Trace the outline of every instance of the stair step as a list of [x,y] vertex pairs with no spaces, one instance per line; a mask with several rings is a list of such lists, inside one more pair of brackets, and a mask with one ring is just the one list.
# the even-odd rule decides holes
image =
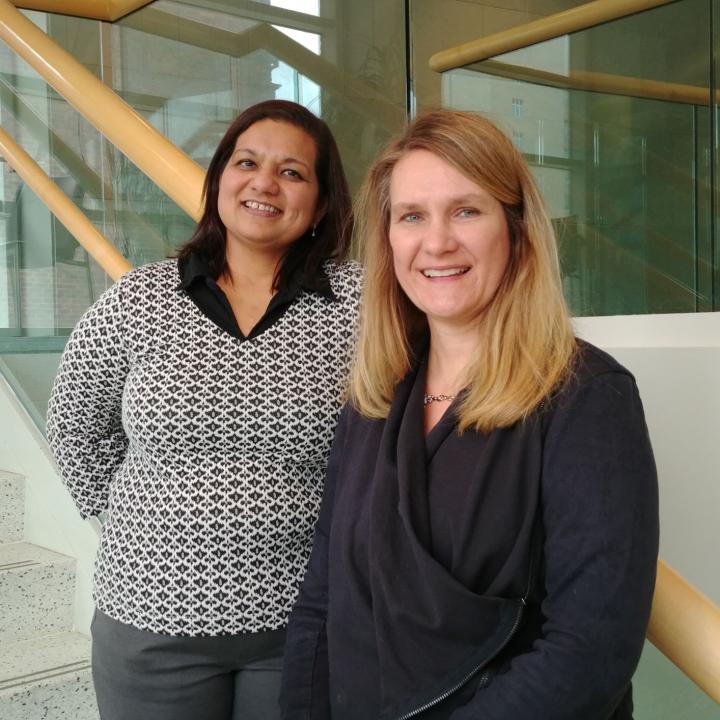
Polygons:
[[5,543],[21,541],[23,537],[24,501],[25,482],[23,476],[0,470],[0,543]]
[[99,716],[93,688],[90,667],[90,639],[78,633],[67,632],[9,643],[2,643],[0,651],[0,717],[4,720],[34,720],[41,718],[84,720],[97,720]]
[[28,543],[18,542],[0,546],[0,644],[16,640],[22,640],[45,634],[52,634],[72,629],[75,582],[75,559],[68,557]]

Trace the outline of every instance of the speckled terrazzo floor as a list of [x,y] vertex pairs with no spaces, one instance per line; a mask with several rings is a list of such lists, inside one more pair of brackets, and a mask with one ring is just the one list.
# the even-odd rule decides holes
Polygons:
[[24,502],[24,480],[19,476],[0,470],[0,720],[98,720],[99,716],[93,688],[90,666],[90,639],[71,631],[75,580],[75,560],[22,541]]
[[99,717],[94,694],[90,669],[90,640],[77,633],[64,633],[11,643],[3,644],[0,654],[0,719],[9,720],[95,720]]
[[74,572],[75,563],[73,559],[27,543],[0,544],[0,602],[3,610],[0,614],[0,637],[3,643],[71,629],[75,581]]
[[81,670],[89,668],[90,648],[90,639],[76,632],[65,632],[11,643],[3,643],[0,653],[0,694],[11,686],[31,678],[37,680],[49,678],[66,670]]
[[16,542],[22,540],[24,507],[24,482],[23,477],[0,470],[0,543]]

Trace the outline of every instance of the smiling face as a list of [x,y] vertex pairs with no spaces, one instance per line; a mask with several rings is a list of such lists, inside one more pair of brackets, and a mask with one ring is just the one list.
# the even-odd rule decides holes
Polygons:
[[234,149],[220,177],[218,196],[218,214],[226,229],[227,243],[238,243],[243,249],[268,255],[277,260],[283,256],[289,246],[319,220],[322,214],[318,209],[319,187],[315,169],[317,150],[314,139],[301,129],[289,123],[263,118],[238,136]]
[[390,220],[388,232],[397,280],[409,299],[427,316],[431,331],[442,326],[470,330],[477,322],[498,288],[508,265],[510,246],[508,226],[502,204],[485,190],[435,154],[422,150],[412,150],[402,157],[393,168],[390,186]]

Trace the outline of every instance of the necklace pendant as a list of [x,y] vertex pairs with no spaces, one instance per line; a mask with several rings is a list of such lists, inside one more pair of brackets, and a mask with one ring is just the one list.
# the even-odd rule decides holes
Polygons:
[[455,395],[440,394],[436,395],[428,394],[424,394],[424,407],[434,402],[454,401]]

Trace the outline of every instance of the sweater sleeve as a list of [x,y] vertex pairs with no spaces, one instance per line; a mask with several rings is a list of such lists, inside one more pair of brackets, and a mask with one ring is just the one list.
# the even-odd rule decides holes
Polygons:
[[89,308],[73,330],[63,354],[48,406],[47,437],[62,477],[83,519],[99,514],[107,508],[110,480],[122,462],[127,448],[127,440],[121,424],[121,400],[126,376],[128,372],[128,359],[123,337],[122,281],[110,288]]
[[336,482],[343,447],[348,411],[346,406],[341,415],[331,450],[326,476],[322,504],[316,525],[312,552],[298,598],[290,615],[285,648],[282,687],[280,699],[283,720],[330,720],[329,687],[329,672],[326,627],[328,604],[328,549]]
[[543,465],[542,512],[545,535],[543,550],[545,597],[540,606],[543,618],[542,632],[530,652],[514,657],[506,673],[499,674],[466,705],[452,713],[451,720],[608,720],[626,693],[643,646],[654,586],[658,543],[658,505],[656,472],[640,400],[632,376],[612,371],[595,377],[563,406],[557,409],[546,436]]

